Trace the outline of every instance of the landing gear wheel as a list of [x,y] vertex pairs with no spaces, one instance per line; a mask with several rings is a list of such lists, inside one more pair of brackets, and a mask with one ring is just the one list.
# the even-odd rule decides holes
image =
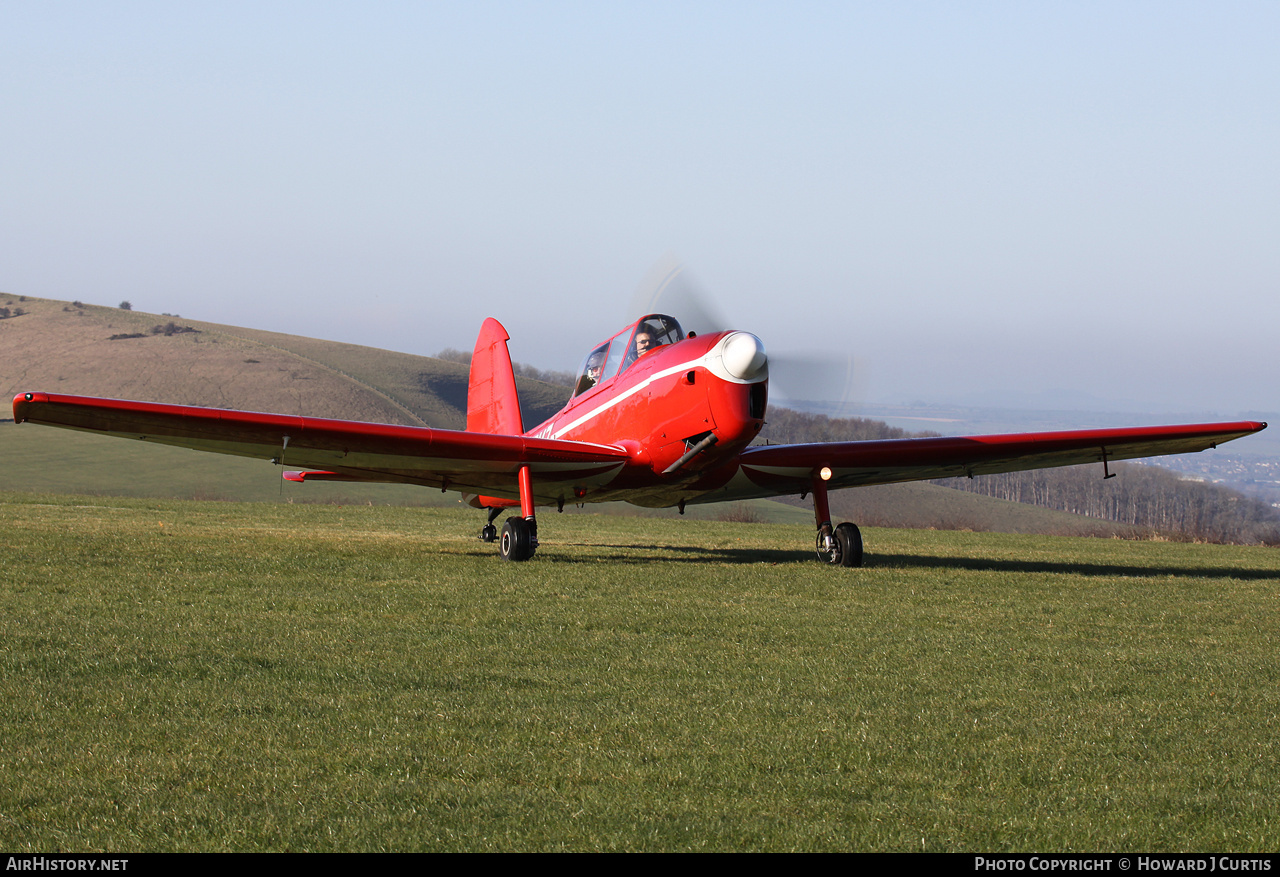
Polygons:
[[482,528],[479,538],[482,542],[489,543],[497,541],[498,535],[498,530],[491,522]]
[[846,522],[838,525],[835,531],[835,537],[840,553],[839,564],[846,567],[861,567],[863,563],[863,543],[859,528],[854,524]]
[[500,553],[504,559],[512,561],[523,561],[532,557],[536,549],[533,529],[525,519],[517,517],[510,517],[506,521],[502,530],[500,542]]
[[846,522],[840,524],[832,531],[825,527],[817,533],[816,548],[819,559],[832,566],[861,567],[863,562],[863,545],[859,528],[854,524]]

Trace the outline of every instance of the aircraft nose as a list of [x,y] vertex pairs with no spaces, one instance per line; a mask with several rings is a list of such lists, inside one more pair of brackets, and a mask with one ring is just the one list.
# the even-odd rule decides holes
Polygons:
[[746,332],[734,332],[723,341],[723,364],[727,371],[736,378],[742,380],[751,380],[761,375],[767,367],[767,356],[762,342],[756,335]]

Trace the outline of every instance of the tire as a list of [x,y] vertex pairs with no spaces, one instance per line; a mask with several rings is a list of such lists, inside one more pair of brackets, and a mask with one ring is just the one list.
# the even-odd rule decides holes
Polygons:
[[835,531],[835,539],[838,547],[839,559],[831,562],[847,567],[861,567],[863,563],[863,542],[859,528],[854,524],[846,522],[838,525]]
[[500,542],[500,552],[503,558],[510,561],[525,561],[534,555],[534,547],[531,527],[525,519],[517,517],[509,517],[505,523],[501,533]]

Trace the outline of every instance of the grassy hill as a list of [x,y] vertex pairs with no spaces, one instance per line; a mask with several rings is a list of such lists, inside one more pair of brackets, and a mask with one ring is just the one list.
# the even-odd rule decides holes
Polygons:
[[[854,521],[864,525],[926,529],[965,530],[985,532],[1030,533],[1070,536],[1141,538],[1151,535],[1152,530],[1031,505],[967,493],[931,483],[908,483],[839,491],[831,495],[831,509],[834,519]],[[969,502],[970,497],[981,501]]]
[[[30,389],[68,393],[456,429],[464,427],[467,367],[433,358],[360,346],[98,306],[28,298],[7,300],[27,313],[0,321],[0,387],[9,397]],[[534,381],[518,380],[526,423],[536,423],[558,410],[565,402],[565,390]],[[178,331],[168,335],[152,331],[172,324]]]
[[[0,296],[0,306],[25,310],[23,315],[0,320],[0,387],[7,401],[21,391],[34,390],[456,429],[464,427],[467,367],[435,358],[75,302]],[[268,501],[282,497],[292,501],[437,505],[456,505],[458,494],[441,495],[412,486],[340,484],[279,485],[279,470],[265,462],[128,442],[58,430],[17,427],[11,422],[0,422],[0,446],[9,462],[0,484],[10,489],[134,496]],[[537,381],[519,379],[525,422],[537,423],[562,407],[566,391]]]
[[[456,429],[464,425],[468,367],[455,362],[361,346],[73,302],[0,296],[0,305],[26,313],[0,320],[0,387],[7,401],[20,391],[34,390]],[[26,491],[150,497],[361,504],[454,506],[459,497],[411,486],[342,484],[280,485],[279,470],[269,463],[0,422],[0,446],[6,457],[0,488]],[[1107,522],[958,492],[926,483],[842,491],[833,496],[833,510],[840,518],[879,525],[1084,535],[1117,535],[1123,529]],[[540,422],[564,405],[566,390],[537,381],[518,379],[525,424]],[[794,501],[747,503],[747,518],[780,523],[811,520],[808,502]],[[588,511],[672,518],[675,510],[643,511],[624,504],[588,507]],[[689,518],[741,517],[741,508],[689,507]]]

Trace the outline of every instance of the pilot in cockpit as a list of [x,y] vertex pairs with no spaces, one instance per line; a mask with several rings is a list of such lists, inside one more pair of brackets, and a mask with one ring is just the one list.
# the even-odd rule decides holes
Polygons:
[[574,391],[575,396],[593,387],[599,382],[605,359],[605,352],[602,348],[590,355],[583,373]]
[[640,321],[621,365],[621,371],[625,371],[641,357],[667,344],[676,343],[683,339],[683,334],[678,323],[673,318],[663,315],[652,315]]
[[637,358],[642,356],[654,346],[652,334],[648,331],[642,328],[635,336],[635,352]]

